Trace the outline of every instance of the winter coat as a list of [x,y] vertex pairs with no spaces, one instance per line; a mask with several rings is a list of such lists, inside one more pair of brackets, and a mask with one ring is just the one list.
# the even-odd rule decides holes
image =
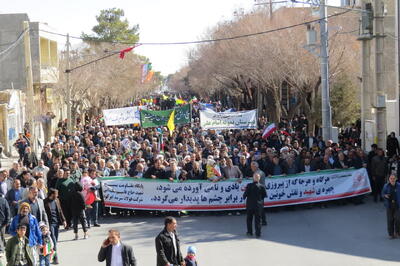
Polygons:
[[168,263],[176,265],[180,265],[183,260],[184,260],[180,250],[180,243],[179,238],[175,230],[174,235],[175,233],[177,251],[174,250],[173,240],[168,231],[167,231],[165,227],[164,230],[160,232],[158,236],[156,237],[155,241],[157,256],[157,266],[164,266]]
[[[7,266],[11,266],[18,265],[16,261],[17,252],[18,248],[18,242],[19,244],[18,236],[14,236],[8,240],[6,246],[6,250]],[[28,263],[29,266],[33,266],[34,259],[33,254],[32,248],[33,247],[28,244],[29,242],[28,238],[25,237],[25,253]]]
[[[390,193],[390,183],[386,183],[383,188],[381,193],[382,197],[384,200],[384,205],[386,208],[390,208],[390,204],[389,199],[383,196]],[[397,204],[400,205],[400,183],[396,182],[396,192]]]
[[[35,246],[39,244],[42,245],[42,235],[38,225],[37,219],[31,214],[30,213],[28,214],[29,220],[29,231],[30,233],[28,237],[29,241],[29,246]],[[18,225],[19,225],[20,219],[20,214],[19,214],[14,217],[12,221],[9,229],[9,233],[13,236],[16,236],[17,234],[16,230]]]
[[71,198],[71,207],[72,215],[74,216],[78,216],[85,210],[86,206],[84,197],[82,192],[77,191],[75,192],[74,192]]

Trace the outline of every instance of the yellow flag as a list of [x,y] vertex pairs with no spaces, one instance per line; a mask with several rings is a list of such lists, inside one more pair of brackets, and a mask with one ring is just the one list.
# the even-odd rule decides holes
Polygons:
[[174,119],[175,114],[175,110],[174,109],[171,113],[171,114],[168,121],[167,126],[170,132],[171,137],[172,135],[172,134],[175,128]]

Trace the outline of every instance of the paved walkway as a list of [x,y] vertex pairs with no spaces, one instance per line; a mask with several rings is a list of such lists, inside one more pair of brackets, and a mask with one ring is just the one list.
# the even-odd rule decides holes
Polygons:
[[[369,203],[362,205],[332,206],[326,209],[304,209],[288,210],[268,214],[269,225],[265,228],[261,239],[249,238],[245,237],[245,215],[237,216],[189,216],[178,219],[178,228],[182,241],[182,251],[185,252],[188,245],[195,245],[198,250],[198,258],[201,265],[217,265],[221,266],[244,265],[302,266],[339,265],[374,265],[378,266],[387,265],[400,265],[400,239],[390,240],[386,237],[385,214],[382,204]],[[109,229],[114,228],[120,229],[124,243],[132,245],[139,265],[148,266],[155,265],[155,257],[154,238],[162,228],[163,217],[135,217],[131,218],[109,218],[102,220],[103,227],[90,229],[90,239],[74,241],[72,231],[61,233],[60,254],[62,265],[102,265],[96,261],[98,251],[102,242],[105,238]]]

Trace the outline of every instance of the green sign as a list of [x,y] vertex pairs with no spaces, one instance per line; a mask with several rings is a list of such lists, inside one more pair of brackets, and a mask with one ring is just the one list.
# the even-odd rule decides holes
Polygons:
[[[168,109],[170,110],[157,111],[145,110],[141,110],[140,113],[141,126],[144,128],[166,126],[173,109]],[[189,104],[174,108],[175,112],[174,122],[176,125],[183,124],[187,124],[191,123],[191,111],[190,104]]]

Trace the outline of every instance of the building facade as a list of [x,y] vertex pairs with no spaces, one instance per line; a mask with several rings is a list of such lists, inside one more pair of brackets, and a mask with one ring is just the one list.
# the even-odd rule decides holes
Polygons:
[[[22,133],[24,129],[31,131],[38,141],[38,147],[49,141],[59,119],[62,119],[64,114],[63,101],[52,89],[58,81],[58,43],[55,37],[45,32],[51,30],[47,24],[36,22],[30,22],[27,14],[0,14],[0,58],[0,91],[3,95],[4,101],[0,101],[3,106],[0,124],[4,127],[7,125],[8,129],[0,130],[0,140],[6,148],[6,152],[12,152],[11,145],[15,140],[19,133]],[[28,89],[27,80],[27,73],[26,56],[30,56],[31,60],[32,77],[33,85],[33,108],[28,104],[30,100],[26,98]],[[27,55],[27,50],[24,44],[24,37],[29,33],[30,49],[30,55]],[[26,118],[33,114],[33,125],[30,125]],[[24,30],[24,21],[29,22],[29,30]],[[17,100],[17,104],[13,101],[9,99]],[[25,115],[12,115],[22,113]]]

